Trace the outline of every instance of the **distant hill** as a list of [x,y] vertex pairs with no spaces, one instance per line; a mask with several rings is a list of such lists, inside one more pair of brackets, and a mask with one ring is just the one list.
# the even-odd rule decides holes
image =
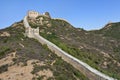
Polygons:
[[120,22],[115,22],[117,23],[110,23],[105,26],[105,27],[98,31],[101,35],[102,34],[107,37],[111,37],[116,39],[120,39],[120,34],[119,36],[120,32]]

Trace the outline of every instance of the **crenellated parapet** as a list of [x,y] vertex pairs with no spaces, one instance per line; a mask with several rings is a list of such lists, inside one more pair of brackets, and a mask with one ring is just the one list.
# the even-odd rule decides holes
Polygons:
[[25,36],[29,36],[27,37],[32,38],[35,36],[32,34],[36,34],[39,35],[39,27],[35,28],[31,28],[31,27],[28,22],[27,19],[28,16],[25,16],[23,21],[25,28]]
[[28,16],[30,18],[35,18],[39,16],[40,14],[38,12],[32,11],[28,11],[27,17]]
[[40,12],[32,11],[28,11],[27,16],[30,18],[34,19],[38,17],[38,16],[42,16],[50,18],[52,17],[50,15],[49,12],[46,12],[42,14],[38,13]]
[[27,27],[25,30],[25,35],[29,37],[29,38],[33,38],[35,36],[32,34],[36,34],[39,35],[39,28],[38,26],[35,30],[35,28]]

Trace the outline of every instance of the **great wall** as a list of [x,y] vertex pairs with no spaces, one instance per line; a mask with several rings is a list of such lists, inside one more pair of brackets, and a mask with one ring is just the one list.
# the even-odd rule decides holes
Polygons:
[[34,18],[38,16],[39,14],[36,12],[30,12],[30,15],[28,12],[28,15],[24,17],[24,18],[23,22],[26,30],[25,29],[25,34],[27,37],[37,39],[42,45],[45,44],[46,44],[51,51],[59,56],[65,61],[69,63],[74,67],[84,74],[86,76],[91,80],[118,80],[116,79],[115,79],[106,75],[91,67],[87,64],[70,55],[64,51],[62,50],[54,44],[47,40],[41,36],[39,34],[39,28],[34,29],[33,27],[32,29],[27,20],[27,18],[28,16],[33,18],[34,16]]

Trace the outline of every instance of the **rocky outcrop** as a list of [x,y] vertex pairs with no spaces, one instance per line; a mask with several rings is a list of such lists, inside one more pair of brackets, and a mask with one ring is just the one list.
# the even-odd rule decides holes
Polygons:
[[5,37],[10,37],[10,34],[8,32],[4,32],[0,34],[0,36]]
[[50,14],[48,13],[50,12],[45,12],[45,14],[43,14],[49,18],[51,18]]

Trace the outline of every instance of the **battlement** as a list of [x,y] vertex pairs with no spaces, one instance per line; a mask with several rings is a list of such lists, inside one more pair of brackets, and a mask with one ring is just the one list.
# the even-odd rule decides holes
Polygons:
[[27,15],[29,18],[33,18],[34,19],[39,16],[44,16],[50,18],[50,14],[47,12],[46,12],[42,14],[38,13],[40,12],[32,11],[28,11]]
[[28,38],[33,38],[34,37],[33,34],[35,34],[39,35],[39,27],[36,28],[36,29],[29,27],[27,27],[25,31],[26,36],[30,37]]
[[38,12],[32,11],[28,11],[27,17],[28,16],[30,18],[35,18],[40,15]]

